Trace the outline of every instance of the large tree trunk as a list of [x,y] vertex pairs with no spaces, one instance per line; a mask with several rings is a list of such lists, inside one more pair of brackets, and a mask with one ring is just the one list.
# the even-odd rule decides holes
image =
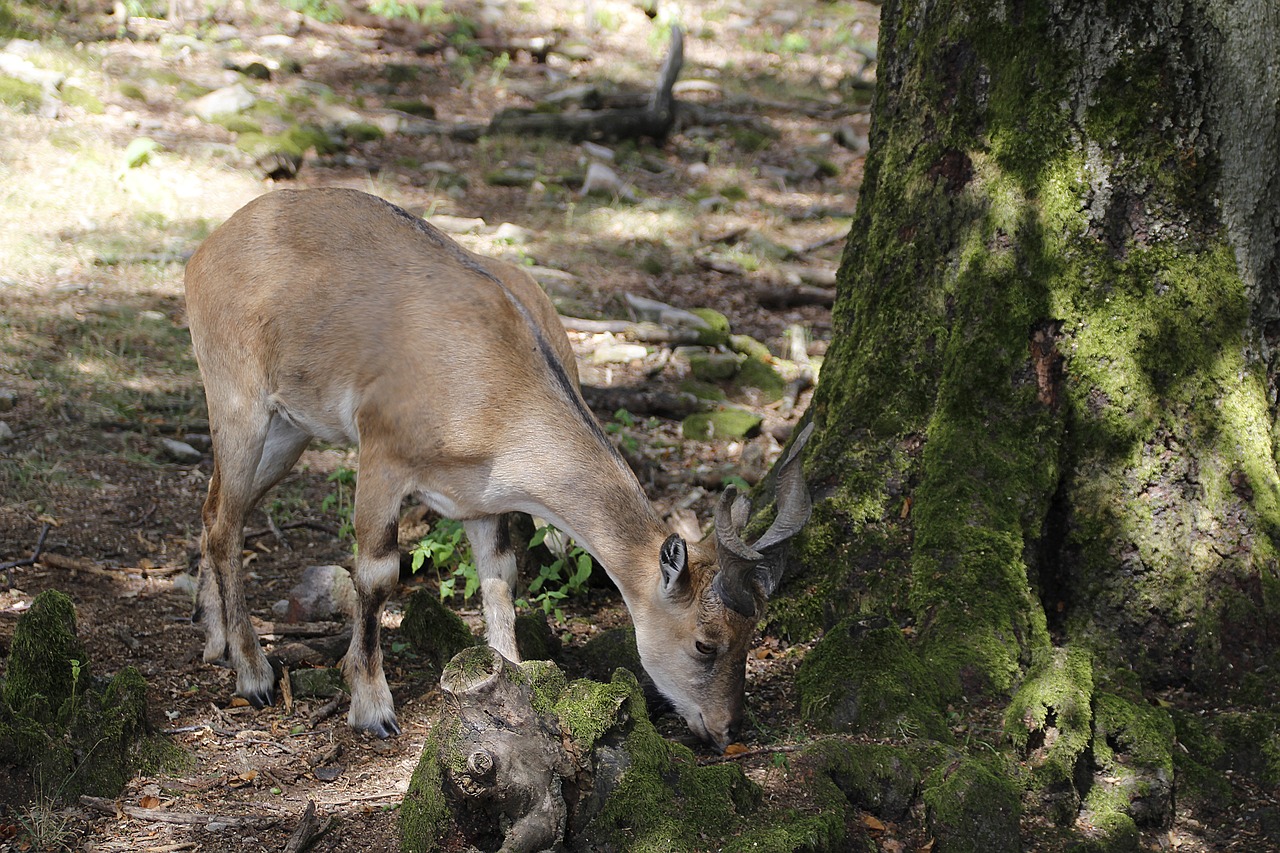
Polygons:
[[[1094,806],[1080,772],[1104,768],[1138,715],[1160,743],[1148,776],[1168,775],[1174,727],[1144,701],[1163,688],[1221,692],[1260,704],[1275,693],[1280,633],[1280,487],[1274,438],[1280,305],[1280,75],[1273,51],[1280,42],[1280,8],[1271,0],[1154,0],[1148,3],[954,0],[889,0],[883,6],[877,92],[865,184],[841,270],[833,339],[813,408],[817,432],[807,468],[818,503],[776,617],[778,625],[802,637],[850,615],[887,614],[906,634],[941,703],[985,695],[1006,703],[1005,730],[1068,805],[1045,806],[1060,822]],[[813,664],[802,696],[811,714],[847,726],[851,714],[826,708],[839,700]],[[865,628],[833,633],[856,654]],[[1141,824],[1136,794],[1124,810]]]

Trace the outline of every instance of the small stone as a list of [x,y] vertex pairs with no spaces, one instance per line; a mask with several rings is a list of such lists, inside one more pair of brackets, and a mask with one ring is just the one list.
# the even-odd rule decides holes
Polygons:
[[163,455],[173,461],[186,464],[200,462],[204,454],[185,442],[167,438],[159,438],[159,446]]
[[463,234],[474,233],[485,227],[486,223],[482,218],[475,218],[461,217],[443,214],[434,214],[428,222],[445,232],[451,234]]
[[13,439],[15,434],[7,422],[3,421],[0,421],[0,444],[5,443]]
[[12,410],[16,405],[18,398],[18,393],[14,389],[0,388],[0,412]]
[[581,150],[589,156],[602,161],[613,162],[615,158],[615,152],[611,149],[593,142],[585,141],[580,144]]
[[642,359],[649,353],[645,346],[637,344],[622,343],[620,344],[605,344],[599,347],[592,353],[591,360],[592,364],[617,364],[628,363]]
[[600,195],[630,199],[634,198],[634,194],[613,169],[600,162],[592,162],[589,166],[580,192],[580,196]]
[[253,106],[256,99],[241,83],[234,84],[211,92],[191,102],[188,109],[204,121],[212,121],[216,116],[241,113]]
[[496,229],[493,235],[495,240],[517,245],[529,243],[534,233],[527,229],[509,222],[503,222]]
[[184,573],[179,573],[172,580],[172,590],[188,595],[194,601],[198,588],[198,580],[196,576]]
[[273,606],[273,614],[286,621],[293,622],[315,621],[349,613],[355,602],[355,593],[350,574],[344,567],[335,565],[308,566],[304,571],[300,580],[290,591],[287,599],[276,602]]

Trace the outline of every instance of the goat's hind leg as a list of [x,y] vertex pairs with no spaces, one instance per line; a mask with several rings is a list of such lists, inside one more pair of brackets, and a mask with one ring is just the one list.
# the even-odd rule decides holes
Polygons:
[[291,469],[310,437],[280,417],[265,411],[237,412],[238,417],[217,419],[214,429],[215,465],[203,513],[202,555],[196,615],[206,631],[205,661],[230,663],[237,675],[236,692],[256,707],[273,703],[274,673],[260,647],[250,620],[244,592],[241,562],[245,518],[264,493]]
[[510,519],[506,516],[490,516],[463,523],[474,555],[481,588],[488,645],[513,662],[520,662],[515,633],[514,595],[517,572],[517,562],[510,536]]
[[384,738],[400,734],[393,699],[383,670],[380,634],[382,607],[399,582],[398,516],[401,499],[409,490],[407,477],[398,477],[393,468],[382,466],[375,452],[362,447],[356,491],[354,522],[358,547],[353,581],[356,597],[352,641],[341,666],[351,692],[348,720],[352,728]]

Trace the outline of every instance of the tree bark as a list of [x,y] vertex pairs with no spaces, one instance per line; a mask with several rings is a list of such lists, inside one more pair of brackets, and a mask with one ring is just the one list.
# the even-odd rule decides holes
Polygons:
[[[1151,692],[1174,687],[1259,702],[1275,693],[1280,633],[1280,485],[1274,440],[1280,327],[1280,176],[1280,73],[1271,54],[1280,37],[1280,9],[1266,0],[1159,0],[1145,4],[891,0],[883,5],[877,91],[865,181],[839,278],[832,342],[812,410],[819,428],[806,470],[815,491],[815,514],[774,617],[779,627],[802,637],[856,614],[884,614],[905,631],[944,703],[985,695],[1007,703],[1006,730],[1045,785],[1066,793],[1059,821],[1098,806],[1077,774],[1128,762],[1148,782],[1172,771],[1172,726],[1163,711],[1148,715]],[[1159,742],[1159,758],[1119,757],[1117,731],[1142,729]],[[1154,818],[1125,793],[1121,833],[1135,820],[1167,821],[1168,801]],[[809,710],[826,719],[848,719],[823,712],[822,674],[810,671]],[[840,643],[862,641],[841,629]]]

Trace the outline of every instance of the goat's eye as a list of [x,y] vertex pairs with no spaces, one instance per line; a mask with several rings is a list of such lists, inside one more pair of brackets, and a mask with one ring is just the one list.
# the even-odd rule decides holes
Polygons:
[[712,645],[703,642],[699,640],[700,641],[695,641],[695,647],[698,653],[704,656],[713,656],[716,652],[716,647]]

